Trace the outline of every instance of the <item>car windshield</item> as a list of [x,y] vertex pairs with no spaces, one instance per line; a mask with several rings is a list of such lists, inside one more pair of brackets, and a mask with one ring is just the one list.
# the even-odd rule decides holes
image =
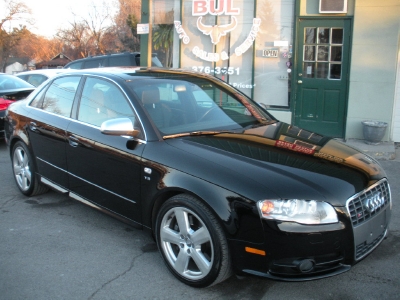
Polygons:
[[142,103],[154,125],[158,128],[164,137],[184,133],[204,133],[224,131],[235,131],[275,122],[275,119],[271,116],[257,104],[238,91],[218,81],[208,80],[200,77],[180,76],[133,80],[128,82],[131,88]]
[[33,88],[35,87],[25,81],[15,76],[11,75],[4,74],[0,74],[0,91],[7,90],[19,89],[28,88]]

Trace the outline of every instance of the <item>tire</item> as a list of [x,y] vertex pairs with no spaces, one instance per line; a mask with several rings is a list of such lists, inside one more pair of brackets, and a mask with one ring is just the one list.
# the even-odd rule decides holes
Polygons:
[[18,141],[14,146],[12,150],[12,157],[11,155],[14,178],[19,189],[24,195],[28,196],[32,196],[44,193],[48,191],[48,187],[44,186],[39,180],[34,164],[32,157],[26,145],[22,142]]
[[157,216],[155,230],[156,228],[156,238],[159,249],[169,270],[180,280],[186,284],[195,287],[204,287],[216,284],[228,278],[231,274],[231,261],[227,241],[224,233],[220,225],[211,211],[199,200],[189,195],[183,194],[172,197],[163,204]]

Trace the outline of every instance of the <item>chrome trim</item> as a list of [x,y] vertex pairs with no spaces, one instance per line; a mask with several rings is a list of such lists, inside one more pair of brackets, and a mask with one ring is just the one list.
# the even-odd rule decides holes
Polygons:
[[43,177],[41,177],[41,182],[46,185],[57,191],[61,192],[62,193],[68,193],[68,190],[63,188],[60,186]]
[[71,193],[70,191],[69,196],[72,198],[87,205],[97,209],[101,209],[100,206],[98,206],[91,202],[86,200],[78,195],[79,194],[76,194],[72,192]]
[[[144,136],[144,140],[147,141],[147,137],[146,130],[143,125],[143,123],[135,107],[130,99],[127,95],[123,88],[117,82],[110,78],[96,74],[84,73],[75,74],[73,72],[68,74],[62,73],[61,74],[51,78],[51,80],[46,85],[36,92],[36,89],[34,95],[31,96],[32,93],[27,97],[28,100],[26,106],[27,107],[52,115],[59,117],[85,125],[95,128],[98,128],[100,131],[100,127],[89,124],[70,117],[67,117],[46,111],[42,109],[37,108],[30,105],[32,101],[33,101],[43,88],[48,88],[51,83],[56,79],[60,77],[73,76],[80,76],[81,80],[85,77],[95,77],[99,78],[104,79],[113,83],[118,87],[125,96],[126,100],[133,110],[136,116],[140,123]],[[76,93],[80,93],[80,96],[77,101],[80,102],[81,94],[77,89]],[[141,141],[138,138],[137,141]],[[79,82],[78,86],[81,84]],[[29,98],[30,95],[32,99]],[[75,98],[74,101],[75,103]]]
[[[354,238],[354,257],[355,261],[359,261],[372,252],[383,240],[387,236],[389,222],[391,217],[392,201],[390,186],[386,178],[384,178],[361,192],[356,194],[347,200],[346,205],[347,212],[349,216],[352,227]],[[371,200],[374,201],[377,195],[380,197],[378,203],[380,205],[372,210],[366,206],[367,202]]]
[[35,157],[39,160],[47,164],[64,172],[87,183],[100,189],[123,199],[129,201],[133,203],[135,203],[137,202],[133,200],[120,195],[116,193],[102,187],[84,179],[71,173],[48,162],[44,160],[39,157]]
[[[349,214],[350,218],[353,228],[362,224],[363,222],[360,223],[357,221],[358,224],[354,224],[351,214],[350,206],[350,202],[351,202],[369,192],[373,189],[374,189],[380,185],[385,183],[387,185],[388,191],[388,203],[390,207],[391,210],[392,206],[392,200],[390,186],[386,178],[384,178],[370,186],[366,189],[354,195],[346,201],[346,207],[347,211]],[[374,210],[368,217],[368,219],[364,220],[364,222],[376,215],[381,210],[385,207],[385,204],[378,208],[378,210]],[[362,217],[365,217],[364,214],[360,216],[361,217],[355,216],[359,219]],[[364,209],[365,209],[364,205],[364,201],[362,202],[363,208]]]

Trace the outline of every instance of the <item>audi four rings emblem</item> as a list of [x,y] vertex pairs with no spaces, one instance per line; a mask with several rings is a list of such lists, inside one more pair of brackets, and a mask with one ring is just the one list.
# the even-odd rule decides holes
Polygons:
[[364,203],[365,208],[366,208],[369,213],[372,213],[382,206],[384,205],[385,200],[381,193],[377,193],[371,197],[366,199]]

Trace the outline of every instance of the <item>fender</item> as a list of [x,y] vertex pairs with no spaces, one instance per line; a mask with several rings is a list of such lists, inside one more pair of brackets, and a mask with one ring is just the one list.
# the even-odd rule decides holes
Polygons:
[[[252,237],[251,242],[260,243],[264,240],[263,233],[262,224],[254,201],[245,198],[238,194],[206,181],[177,170],[161,166],[157,167],[154,163],[144,161],[145,165],[149,165],[155,171],[151,176],[149,181],[143,173],[142,180],[142,189],[141,191],[143,204],[142,207],[143,225],[148,228],[153,229],[156,217],[159,209],[164,202],[176,194],[185,193],[190,194],[205,202],[209,207],[222,221],[223,228],[227,234],[228,239],[242,239],[247,240]],[[246,224],[251,224],[251,228],[247,228]],[[248,233],[251,229],[251,234]]]

